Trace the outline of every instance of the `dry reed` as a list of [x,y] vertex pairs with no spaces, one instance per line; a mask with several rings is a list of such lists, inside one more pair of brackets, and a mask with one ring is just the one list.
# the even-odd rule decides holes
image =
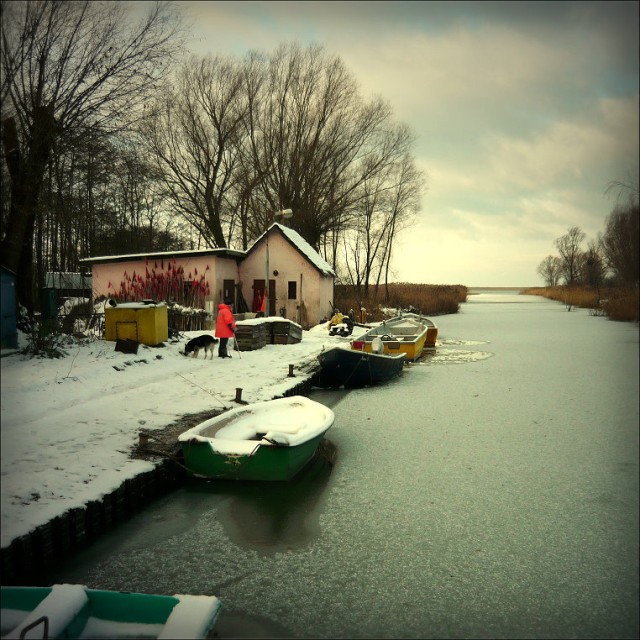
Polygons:
[[436,285],[401,283],[395,283],[387,285],[373,285],[369,287],[368,295],[358,294],[357,288],[347,285],[336,285],[334,289],[335,298],[334,306],[346,314],[352,308],[357,317],[362,308],[366,309],[366,319],[370,321],[380,321],[389,315],[384,309],[413,309],[423,314],[432,316],[459,312],[459,304],[466,301],[468,290],[464,285]]
[[570,287],[564,286],[548,287],[532,288],[524,290],[520,293],[530,295],[537,295],[561,302],[569,309],[573,306],[590,309],[597,313],[608,316],[611,320],[639,322],[639,293],[638,288],[608,288],[596,289],[591,287],[581,286]]

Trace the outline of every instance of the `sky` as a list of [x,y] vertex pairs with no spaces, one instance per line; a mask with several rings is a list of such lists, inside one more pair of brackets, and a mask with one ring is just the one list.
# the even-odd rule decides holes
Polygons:
[[547,255],[558,255],[553,242],[576,225],[595,241],[617,199],[605,190],[612,180],[637,185],[639,158],[638,2],[204,2],[178,1],[178,7],[193,33],[188,48],[195,53],[246,55],[251,49],[271,53],[282,43],[322,44],[328,54],[339,56],[359,84],[363,97],[381,96],[391,104],[395,119],[410,126],[417,138],[414,149],[416,163],[426,176],[426,191],[414,225],[400,234],[392,267],[392,280],[413,283],[519,287],[543,285],[535,269]]

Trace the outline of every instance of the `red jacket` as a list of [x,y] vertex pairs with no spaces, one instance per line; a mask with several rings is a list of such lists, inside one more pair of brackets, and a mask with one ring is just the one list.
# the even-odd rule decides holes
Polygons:
[[236,325],[233,315],[229,306],[223,303],[220,303],[218,309],[219,309],[216,322],[215,336],[221,338],[229,338],[233,336]]

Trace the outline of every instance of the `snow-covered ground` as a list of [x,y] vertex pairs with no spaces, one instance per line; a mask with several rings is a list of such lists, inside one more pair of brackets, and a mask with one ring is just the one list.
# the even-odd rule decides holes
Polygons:
[[[186,339],[156,347],[141,345],[135,355],[115,351],[115,343],[101,340],[67,345],[65,357],[54,359],[3,353],[1,360],[1,547],[6,547],[16,538],[66,512],[110,493],[126,480],[152,467],[152,463],[129,457],[141,429],[151,431],[167,426],[183,415],[236,406],[236,388],[242,388],[242,400],[250,402],[265,400],[281,395],[299,383],[315,364],[317,355],[325,346],[346,345],[351,338],[330,336],[324,323],[304,332],[301,343],[288,345],[268,345],[258,350],[239,353],[231,348],[232,359],[213,358],[205,360],[201,351],[198,359],[183,356]],[[208,332],[194,331],[181,334],[190,338]],[[294,364],[294,377],[289,377],[289,366]],[[26,342],[24,335],[20,334],[21,348]]]

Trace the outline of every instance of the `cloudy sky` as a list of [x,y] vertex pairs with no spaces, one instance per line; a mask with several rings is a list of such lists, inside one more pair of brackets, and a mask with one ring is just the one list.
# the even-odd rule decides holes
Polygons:
[[271,52],[281,43],[322,44],[328,53],[338,55],[360,84],[363,96],[381,95],[391,103],[396,119],[409,125],[416,135],[415,158],[427,177],[427,189],[416,224],[401,236],[393,265],[396,281],[477,286],[525,286],[542,284],[535,269],[548,254],[556,254],[554,240],[577,225],[593,240],[604,228],[604,222],[616,199],[604,190],[612,180],[638,184],[639,128],[638,2],[630,2],[194,2],[176,2],[193,28],[192,51],[245,55],[250,49]]

